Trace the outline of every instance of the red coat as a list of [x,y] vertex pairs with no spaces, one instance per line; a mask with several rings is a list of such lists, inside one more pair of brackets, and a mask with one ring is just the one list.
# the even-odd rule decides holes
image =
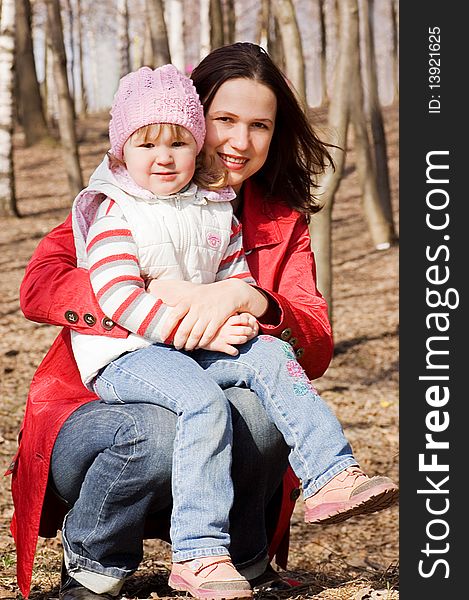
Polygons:
[[[12,492],[15,510],[11,526],[17,549],[17,578],[22,594],[28,597],[38,536],[54,537],[62,524],[63,508],[46,492],[51,454],[56,437],[63,423],[72,412],[83,404],[96,399],[82,384],[71,349],[69,327],[83,333],[124,337],[128,333],[117,325],[109,329],[109,323],[96,301],[86,271],[77,269],[70,217],[55,229],[40,243],[27,267],[20,293],[21,307],[26,317],[34,321],[64,326],[33,377],[21,430],[19,449],[8,473],[12,473]],[[316,288],[314,259],[311,252],[308,228],[304,217],[281,203],[266,202],[260,190],[250,181],[246,185],[242,218],[244,244],[250,269],[262,289],[268,291],[277,301],[281,311],[263,317],[275,325],[260,322],[264,332],[287,339],[297,338],[293,348],[299,350],[300,361],[311,379],[321,376],[329,365],[333,347],[326,303]],[[293,491],[298,485],[298,481],[289,468],[284,480],[282,506],[270,544],[270,557],[276,556],[278,564],[286,566],[290,517],[298,494]]]

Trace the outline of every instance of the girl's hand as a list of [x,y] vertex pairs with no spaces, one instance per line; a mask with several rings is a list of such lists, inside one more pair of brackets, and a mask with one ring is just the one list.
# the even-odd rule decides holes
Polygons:
[[197,347],[206,347],[229,317],[238,313],[247,312],[255,316],[261,316],[268,306],[268,302],[264,295],[246,282],[233,278],[209,284],[196,284],[184,281],[166,280],[154,280],[149,283],[147,290],[173,309],[167,319],[161,332],[162,338],[166,340],[178,325],[173,342],[174,346],[179,349],[193,350]]
[[198,348],[214,351],[223,352],[232,356],[235,356],[240,352],[235,346],[243,344],[252,339],[258,334],[259,328],[258,323],[254,316],[248,313],[241,313],[241,314],[230,316],[218,331],[213,339],[206,346],[198,346]]

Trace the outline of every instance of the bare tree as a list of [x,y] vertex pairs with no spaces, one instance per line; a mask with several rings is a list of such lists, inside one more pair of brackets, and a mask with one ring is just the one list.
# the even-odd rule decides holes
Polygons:
[[199,58],[201,60],[210,53],[211,49],[210,22],[210,6],[211,0],[199,0],[200,14],[200,40],[199,45],[200,49]]
[[399,95],[399,5],[398,0],[391,0],[391,16],[392,20],[393,42],[394,51],[393,55],[394,65],[393,63],[394,85],[394,100],[398,99]]
[[295,4],[296,8],[296,17],[301,35],[303,54],[305,66],[305,77],[306,97],[309,106],[320,106],[323,100],[324,92],[323,70],[322,63],[323,50],[322,27],[322,4],[321,0],[309,0],[306,2],[296,0]]
[[128,1],[126,0],[117,0],[117,16],[118,30],[117,34],[118,40],[119,58],[120,76],[122,77],[131,71],[130,60],[129,22]]
[[256,37],[258,44],[269,50],[270,36],[270,21],[271,19],[270,0],[261,0],[260,9],[258,15],[257,29],[257,33]]
[[325,104],[329,99],[327,87],[327,48],[326,35],[327,35],[325,14],[324,7],[325,3],[324,0],[319,0],[320,8],[319,16],[320,20],[321,42],[321,70],[322,92],[322,104]]
[[269,18],[268,41],[268,51],[272,58],[272,59],[282,71],[286,72],[286,61],[284,47],[279,23],[277,19],[273,14],[271,0],[267,0],[270,6]]
[[86,115],[88,108],[88,98],[85,81],[85,75],[83,55],[84,40],[82,23],[83,19],[81,0],[76,0],[77,33],[78,41],[78,54],[79,70],[80,92],[80,113],[82,116]]
[[360,0],[359,8],[363,29],[363,37],[362,35],[364,66],[363,70],[364,76],[365,104],[367,112],[367,117],[370,124],[371,132],[372,159],[376,177],[376,182],[379,201],[386,220],[389,224],[389,241],[385,240],[379,248],[386,249],[391,242],[395,241],[396,235],[393,221],[386,138],[383,119],[378,92],[377,69],[375,55],[373,29],[373,0]]
[[219,47],[224,45],[224,34],[223,11],[222,7],[221,0],[210,0],[210,38],[211,50]]
[[154,68],[155,66],[154,56],[152,44],[152,37],[149,16],[147,9],[144,29],[143,46],[142,50],[141,61],[140,66],[148,66]]
[[235,10],[235,4],[234,0],[224,0],[224,36],[226,44],[231,44],[235,42],[235,27],[236,23]]
[[16,203],[14,175],[13,150],[13,123],[14,89],[15,43],[15,0],[1,0],[0,9],[0,216],[19,216]]
[[184,13],[183,0],[166,0],[165,5],[166,15],[168,30],[169,44],[172,62],[180,71],[185,72],[185,55],[184,32]]
[[318,197],[323,205],[323,209],[312,217],[310,227],[312,247],[317,263],[318,287],[328,303],[330,320],[333,321],[333,290],[332,267],[332,211],[336,194],[342,178],[345,161],[345,154],[350,118],[350,83],[353,76],[353,63],[352,56],[358,52],[357,40],[358,36],[358,13],[352,9],[354,0],[343,0],[340,4],[338,60],[335,73],[334,84],[328,115],[328,142],[336,146],[329,149],[335,164],[335,169],[328,168],[319,181]]
[[[351,102],[350,116],[354,132],[354,145],[357,169],[362,189],[362,201],[365,218],[368,224],[373,243],[377,249],[387,249],[394,240],[392,219],[382,203],[379,193],[375,167],[369,139],[363,103],[363,84],[361,75],[359,45],[359,36],[357,31],[355,50],[351,57],[353,66],[352,77],[350,83],[351,94],[350,98]],[[358,0],[346,0],[352,4],[351,9],[354,13],[358,22]]]
[[162,0],[146,0],[146,7],[147,25],[149,29],[152,54],[152,59],[151,63],[145,62],[145,64],[157,67],[171,62],[171,58],[166,25],[164,14],[164,8]]
[[306,106],[305,68],[302,47],[301,37],[292,0],[277,0],[272,4],[272,9],[279,26],[282,42],[286,67],[286,74],[296,91],[301,102]]
[[79,159],[75,126],[75,118],[73,102],[69,93],[65,50],[59,0],[46,0],[49,40],[53,62],[54,77],[57,88],[59,117],[58,121],[60,137],[64,155],[64,160],[70,192],[73,197],[83,188],[83,182]]
[[63,0],[64,4],[66,18],[68,23],[68,45],[69,51],[67,54],[67,58],[69,78],[69,88],[71,97],[75,101],[76,97],[75,86],[75,47],[74,24],[74,15],[71,0]]
[[29,0],[17,0],[16,5],[16,74],[18,97],[18,104],[20,120],[24,131],[26,146],[30,146],[49,135],[44,113],[42,100],[36,70],[33,49],[31,19],[31,6]]
[[322,0],[322,9],[324,21],[325,33],[326,74],[326,89],[328,98],[332,98],[333,89],[335,77],[334,75],[338,59],[339,45],[339,16],[337,0]]

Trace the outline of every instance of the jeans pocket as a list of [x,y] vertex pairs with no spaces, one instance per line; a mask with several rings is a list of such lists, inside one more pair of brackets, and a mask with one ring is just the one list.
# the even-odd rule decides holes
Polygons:
[[102,401],[108,404],[122,404],[126,403],[119,397],[115,388],[114,384],[106,379],[99,375],[95,377],[95,378],[92,384],[93,390],[99,397]]

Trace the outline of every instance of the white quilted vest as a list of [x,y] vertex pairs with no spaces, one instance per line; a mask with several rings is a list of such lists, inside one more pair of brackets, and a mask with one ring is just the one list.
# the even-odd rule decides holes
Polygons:
[[[230,201],[235,195],[231,188],[220,193],[200,190],[192,183],[187,191],[165,197],[156,198],[152,193],[137,186],[122,170],[117,178],[110,170],[106,158],[93,174],[89,185],[75,199],[72,209],[72,222],[79,267],[88,268],[85,249],[87,234],[99,205],[106,196],[115,201],[122,210],[137,246],[140,269],[145,280],[154,278],[191,281],[195,283],[213,283],[221,261],[230,241],[233,210]],[[148,346],[151,342],[135,334],[131,334],[125,339],[85,335],[72,332],[72,344],[76,360],[84,383],[88,384],[101,368],[125,352]]]

